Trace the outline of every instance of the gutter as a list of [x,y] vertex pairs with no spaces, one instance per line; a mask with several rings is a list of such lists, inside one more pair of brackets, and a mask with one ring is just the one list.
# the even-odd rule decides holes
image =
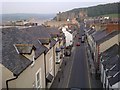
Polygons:
[[6,86],[7,90],[9,90],[9,85],[8,84],[9,82],[14,80],[18,78],[18,76],[14,75],[16,77],[6,80]]

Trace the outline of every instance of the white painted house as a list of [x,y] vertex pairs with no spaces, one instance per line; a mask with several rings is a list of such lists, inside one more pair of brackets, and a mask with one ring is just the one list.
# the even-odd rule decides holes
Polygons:
[[68,30],[67,32],[67,27],[63,27],[62,30],[65,35],[66,47],[71,46],[73,43],[73,36]]

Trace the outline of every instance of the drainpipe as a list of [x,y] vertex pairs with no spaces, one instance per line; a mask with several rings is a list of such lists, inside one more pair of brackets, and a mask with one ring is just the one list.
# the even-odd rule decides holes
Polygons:
[[44,64],[45,72],[45,83],[47,89],[47,85],[46,76],[46,53],[44,51],[44,62],[45,66]]
[[8,84],[9,82],[14,80],[18,78],[18,76],[14,75],[16,77],[6,80],[6,86],[7,90],[9,90],[9,85]]
[[98,44],[98,70],[99,70],[100,58],[100,48]]
[[55,57],[55,53],[54,50],[55,52],[55,47],[53,47],[53,52],[54,64],[54,78],[55,76],[56,71],[55,73],[56,69],[55,71],[56,67],[55,65],[56,65]]

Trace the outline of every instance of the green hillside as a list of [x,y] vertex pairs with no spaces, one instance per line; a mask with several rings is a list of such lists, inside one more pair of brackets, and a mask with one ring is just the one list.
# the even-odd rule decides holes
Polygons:
[[108,16],[112,18],[116,18],[116,17],[120,18],[120,14],[107,14],[105,15],[101,15],[104,16]]
[[[120,6],[120,2],[115,2],[117,3],[112,3],[100,5],[90,7],[84,8],[78,8],[74,9],[64,12],[60,13],[59,16],[59,17],[62,21],[63,18],[64,20],[69,17],[69,18],[76,17],[78,16],[81,11],[83,11],[87,12],[88,17],[94,17],[104,15],[109,15],[113,17],[117,16],[117,14],[120,15],[120,10],[118,9]],[[58,17],[53,18],[55,19]]]

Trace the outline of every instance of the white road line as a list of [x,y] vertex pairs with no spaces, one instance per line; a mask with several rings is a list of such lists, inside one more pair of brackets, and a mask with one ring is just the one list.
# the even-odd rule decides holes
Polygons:
[[[90,75],[88,63],[87,58],[86,47],[85,49],[85,53],[87,66],[88,72],[89,84],[89,86],[90,90],[91,90],[91,86]],[[84,43],[86,44],[86,42]],[[87,45],[85,45],[85,46],[86,46]]]
[[74,48],[73,52],[74,50],[73,54],[73,58],[72,59],[71,58],[72,62],[70,70],[70,73],[68,77],[68,82],[66,88],[68,88],[68,85],[69,83],[72,70],[73,64],[74,59],[76,51],[75,52],[76,46],[75,48],[73,47]]

